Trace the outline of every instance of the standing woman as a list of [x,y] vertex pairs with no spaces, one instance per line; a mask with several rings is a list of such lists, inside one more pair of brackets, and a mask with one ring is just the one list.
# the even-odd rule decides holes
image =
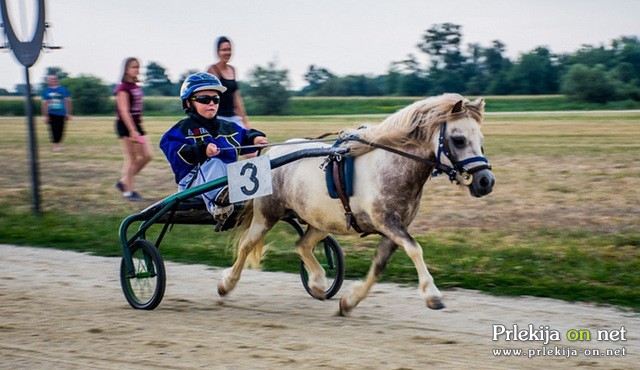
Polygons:
[[226,88],[226,92],[222,93],[218,111],[218,118],[240,124],[247,129],[251,129],[247,119],[244,104],[238,86],[236,79],[236,73],[234,67],[228,64],[232,55],[232,47],[231,42],[226,36],[222,36],[217,39],[215,46],[219,62],[210,66],[207,72],[216,76],[222,84]]
[[117,85],[114,92],[116,101],[116,132],[122,144],[124,155],[124,161],[122,171],[122,176],[115,184],[116,188],[121,191],[126,199],[132,201],[144,200],[135,189],[133,178],[138,174],[152,158],[150,146],[145,137],[145,132],[142,127],[143,93],[141,87],[137,84],[140,71],[140,62],[135,58],[127,58],[125,62],[121,83]]

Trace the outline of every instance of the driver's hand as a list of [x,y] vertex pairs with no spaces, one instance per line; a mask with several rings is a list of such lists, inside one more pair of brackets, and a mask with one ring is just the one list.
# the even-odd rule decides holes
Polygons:
[[209,143],[207,147],[206,152],[207,157],[212,157],[219,154],[220,153],[220,149],[214,144],[213,143]]
[[254,145],[263,145],[268,144],[268,140],[266,137],[262,136],[259,136],[255,138],[254,139],[253,141]]

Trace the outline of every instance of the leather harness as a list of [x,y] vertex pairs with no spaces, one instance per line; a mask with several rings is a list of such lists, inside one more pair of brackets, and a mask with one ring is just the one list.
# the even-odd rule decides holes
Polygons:
[[[441,173],[445,173],[449,177],[450,181],[469,185],[472,179],[473,174],[482,170],[487,169],[491,170],[491,166],[488,161],[484,156],[479,156],[470,158],[460,161],[456,160],[451,154],[447,140],[445,139],[446,125],[446,121],[440,125],[439,146],[435,161],[425,158],[413,155],[397,149],[362,139],[354,134],[340,138],[334,143],[334,147],[340,146],[343,142],[350,141],[357,141],[369,146],[387,151],[413,160],[434,166],[435,172],[431,175],[436,176]],[[345,175],[346,162],[345,158],[354,159],[340,154],[334,154],[327,157],[321,167],[324,171],[331,171],[331,174],[327,173],[327,185],[331,195],[331,184],[340,200],[345,211],[346,223],[346,229],[348,230],[352,227],[363,236],[370,234],[362,231],[357,222],[350,207],[349,198],[352,195],[351,190],[351,178],[347,179]],[[441,161],[441,156],[444,154],[452,164],[452,166],[445,165]],[[464,166],[474,162],[483,162],[485,163],[468,169]],[[348,175],[353,176],[352,170]]]
[[333,155],[328,157],[323,164],[324,168],[327,173],[328,178],[331,182],[328,181],[327,186],[332,185],[329,189],[330,195],[332,190],[334,190],[340,200],[345,211],[346,224],[346,228],[348,231],[351,227],[360,234],[364,233],[357,223],[350,206],[349,198],[352,194],[351,179],[346,177],[354,175],[347,168],[347,161],[354,161],[354,157],[344,157],[341,155]]

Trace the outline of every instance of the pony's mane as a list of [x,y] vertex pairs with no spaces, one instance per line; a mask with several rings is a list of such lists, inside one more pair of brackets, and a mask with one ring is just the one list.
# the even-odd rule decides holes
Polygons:
[[[387,146],[399,147],[407,145],[422,145],[430,140],[438,129],[440,123],[469,117],[481,124],[484,108],[483,101],[470,103],[467,99],[458,94],[445,94],[418,101],[406,107],[391,115],[379,124],[365,126],[355,129],[345,130],[345,135],[355,134],[364,140]],[[355,141],[349,141],[346,145],[351,149],[350,154],[357,156],[375,149],[371,146]],[[452,114],[452,109],[458,101],[462,101],[462,110]]]

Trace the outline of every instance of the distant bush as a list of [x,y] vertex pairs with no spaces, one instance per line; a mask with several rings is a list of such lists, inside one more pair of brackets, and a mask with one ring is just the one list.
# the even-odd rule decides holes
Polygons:
[[286,114],[293,115],[319,115],[342,114],[373,114],[392,113],[420,99],[420,97],[406,97],[402,98],[392,97],[351,97],[329,98],[324,97],[304,98],[291,98],[289,108]]
[[[15,97],[7,98],[9,97],[0,99],[0,116],[25,116],[25,102],[23,97]],[[34,111],[35,116],[40,114],[40,101],[37,97],[33,99]]]
[[65,78],[60,81],[60,85],[64,86],[70,91],[73,104],[73,114],[84,115],[106,114],[114,112],[114,106],[110,99],[112,94],[110,88],[98,78],[93,76],[82,75],[75,78]]
[[562,85],[562,90],[568,97],[582,102],[599,103],[606,103],[607,101],[616,100],[616,91],[615,87],[607,77],[605,68],[601,65],[590,67],[580,64],[576,64],[571,67],[564,78]]
[[144,108],[143,115],[160,116],[169,116],[184,115],[184,112],[182,108],[181,103],[177,96],[172,98],[160,97],[144,97]]

